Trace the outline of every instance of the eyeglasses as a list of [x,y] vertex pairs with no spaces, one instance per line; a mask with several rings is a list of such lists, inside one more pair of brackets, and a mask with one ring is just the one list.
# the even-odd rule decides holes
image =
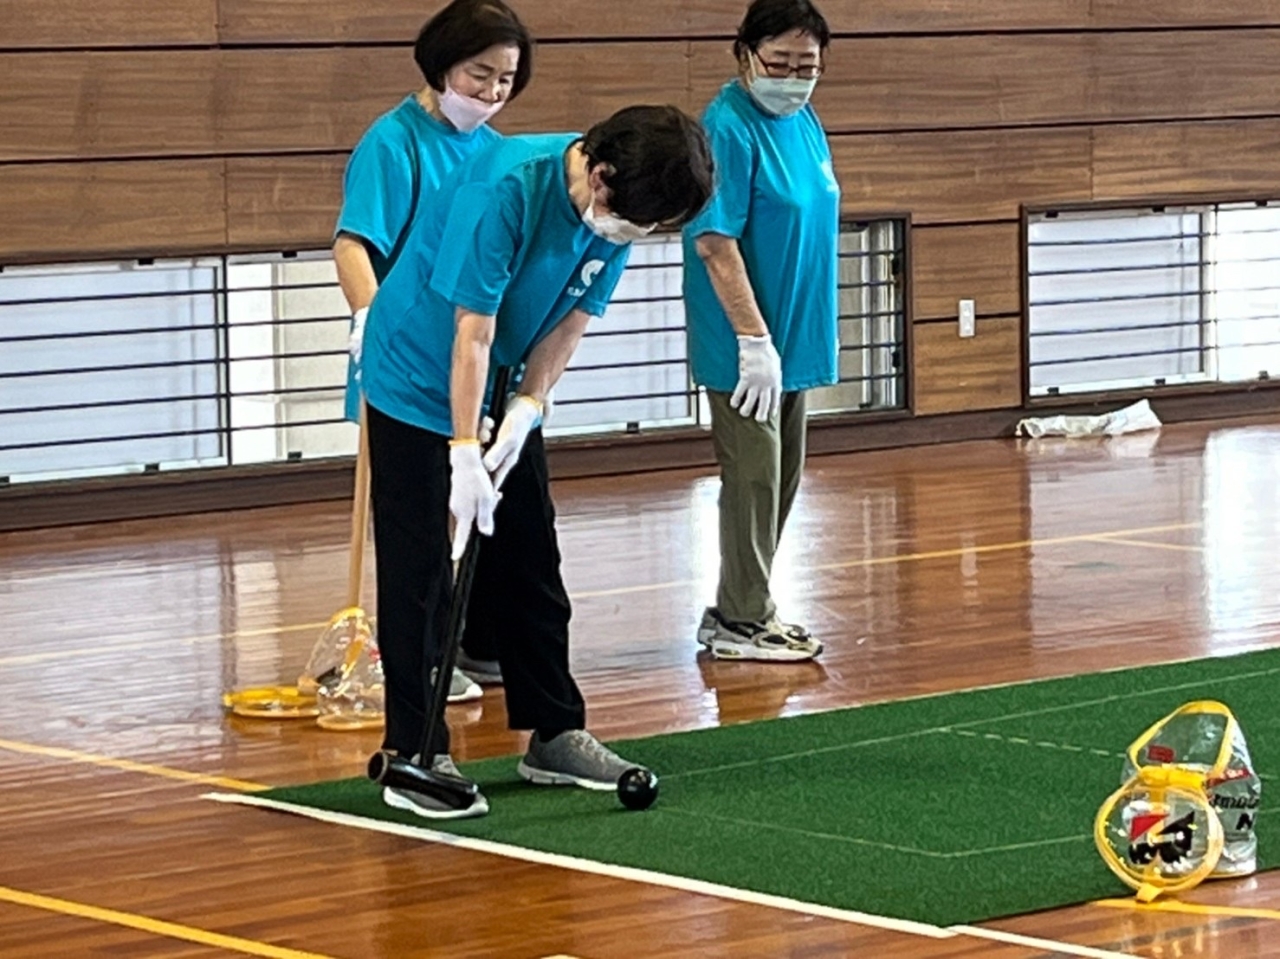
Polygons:
[[809,64],[797,66],[793,66],[785,62],[767,62],[761,58],[758,52],[754,55],[766,76],[779,79],[791,77],[806,80],[817,80],[823,73],[825,68],[819,64]]

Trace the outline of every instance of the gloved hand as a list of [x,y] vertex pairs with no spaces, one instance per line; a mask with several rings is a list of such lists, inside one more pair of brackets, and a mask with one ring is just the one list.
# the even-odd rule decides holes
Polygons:
[[474,525],[482,535],[491,536],[494,530],[494,513],[500,498],[482,461],[480,444],[475,441],[455,441],[450,447],[451,485],[449,507],[456,523],[453,541],[452,558],[454,562],[460,561]]
[[493,476],[494,489],[500,489],[507,476],[518,460],[522,449],[530,433],[542,418],[542,405],[532,397],[518,393],[508,405],[494,443],[483,459],[483,465]]
[[766,423],[779,412],[782,396],[782,376],[780,359],[769,334],[756,337],[739,335],[739,380],[730,400],[730,405],[744,417],[754,416],[759,423]]
[[493,438],[494,420],[488,415],[482,417],[478,433],[479,442],[482,448],[487,448]]
[[349,352],[357,367],[361,363],[363,338],[368,312],[368,307],[363,307],[353,313],[353,324],[348,343]]

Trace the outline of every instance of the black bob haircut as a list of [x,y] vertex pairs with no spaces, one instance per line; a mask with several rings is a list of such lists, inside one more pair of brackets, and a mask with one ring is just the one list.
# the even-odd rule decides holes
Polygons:
[[495,45],[513,45],[519,48],[519,59],[509,99],[513,100],[525,89],[532,77],[533,42],[530,34],[513,10],[500,0],[454,0],[426,23],[417,37],[414,48],[414,58],[428,85],[438,93],[444,91],[446,74],[456,65],[479,54]]
[[637,225],[683,226],[698,214],[710,198],[714,183],[714,165],[706,136],[700,124],[675,106],[632,106],[591,127],[581,144],[591,167],[606,163],[611,169],[603,172],[602,180],[612,193],[608,206],[612,213]]
[[734,46],[734,56],[740,60],[749,52],[757,51],[759,45],[766,40],[796,30],[800,30],[814,37],[824,51],[829,47],[831,38],[830,28],[824,17],[810,0],[755,0],[748,9],[742,22]]

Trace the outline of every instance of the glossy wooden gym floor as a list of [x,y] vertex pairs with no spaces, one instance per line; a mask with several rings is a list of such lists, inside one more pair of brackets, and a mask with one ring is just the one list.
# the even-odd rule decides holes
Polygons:
[[[0,536],[0,954],[8,959],[60,956],[492,957],[605,959],[668,956],[1026,957],[1056,955],[1280,957],[1280,878],[1270,875],[1198,889],[1172,912],[1094,904],[986,925],[1028,940],[1014,945],[964,934],[935,939],[541,866],[199,800],[202,792],[359,774],[379,734],[323,732],[309,725],[228,719],[219,704],[224,689],[292,678],[343,592],[348,513],[341,503]],[[786,666],[708,662],[697,655],[692,633],[714,586],[717,480],[706,471],[558,483],[567,580],[575,597],[574,656],[594,731],[608,739],[821,710],[929,692],[1260,648],[1279,642],[1280,421],[1173,426],[1157,434],[1099,442],[989,442],[812,460],[776,572],[782,613],[808,624],[829,646],[820,663]],[[480,703],[450,707],[459,758],[516,753],[523,741],[506,729],[501,693],[491,690]],[[1153,717],[1134,715],[1135,732]]]

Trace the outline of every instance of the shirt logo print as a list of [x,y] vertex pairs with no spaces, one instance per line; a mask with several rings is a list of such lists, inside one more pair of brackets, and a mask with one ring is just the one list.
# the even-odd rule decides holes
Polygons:
[[583,297],[591,287],[595,279],[605,266],[604,260],[593,259],[584,264],[581,270],[580,279],[581,286],[571,286],[568,291],[569,295],[575,297]]

